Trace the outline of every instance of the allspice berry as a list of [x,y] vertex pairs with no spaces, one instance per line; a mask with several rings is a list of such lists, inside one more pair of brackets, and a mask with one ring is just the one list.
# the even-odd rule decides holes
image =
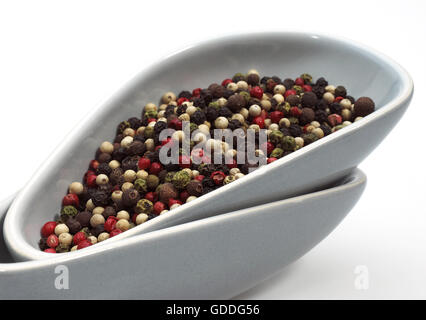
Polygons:
[[303,107],[307,107],[314,108],[316,105],[318,101],[318,100],[317,96],[312,92],[306,92],[302,95],[301,102],[301,103]]
[[367,97],[361,97],[355,102],[354,107],[354,117],[359,117],[359,116],[363,117],[368,115],[374,111],[375,107],[374,101],[371,98]]
[[88,227],[90,224],[90,220],[92,216],[92,213],[88,211],[82,211],[76,215],[75,219],[80,223],[81,227]]
[[121,202],[123,206],[127,207],[131,207],[135,206],[140,199],[140,197],[139,192],[135,189],[131,188],[124,191],[122,196],[122,200]]
[[315,118],[315,113],[313,109],[311,108],[306,107],[302,109],[302,112],[299,118],[299,122],[302,126],[312,122]]
[[164,203],[167,204],[168,204],[169,200],[178,198],[179,194],[177,190],[172,183],[167,183],[162,184],[160,189],[159,192],[159,200]]
[[240,111],[246,104],[246,100],[242,95],[238,94],[235,94],[230,97],[229,98],[226,105],[232,112],[236,113]]
[[188,184],[186,188],[189,194],[193,196],[201,196],[203,193],[203,187],[201,182],[197,180],[191,180]]

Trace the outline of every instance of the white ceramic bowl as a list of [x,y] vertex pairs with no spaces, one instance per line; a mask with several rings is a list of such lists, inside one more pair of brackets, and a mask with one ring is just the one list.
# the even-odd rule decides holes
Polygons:
[[273,33],[241,34],[213,40],[192,46],[167,57],[141,73],[112,98],[85,118],[46,161],[16,198],[5,219],[4,232],[6,242],[12,254],[18,260],[41,259],[51,256],[38,250],[39,230],[43,223],[59,212],[61,200],[71,181],[80,180],[97,147],[105,140],[112,140],[116,126],[119,122],[132,116],[139,116],[143,105],[151,101],[157,101],[165,91],[179,92],[183,89],[203,87],[239,72],[245,72],[254,67],[263,75],[277,75],[281,77],[295,77],[307,71],[316,78],[323,76],[331,83],[346,86],[353,97],[370,96],[376,101],[377,111],[349,126],[253,172],[238,180],[182,206],[168,213],[103,242],[105,244],[138,234],[163,228],[311,191],[343,176],[360,163],[379,143],[402,116],[410,101],[413,91],[413,83],[406,71],[389,58],[371,49],[351,41],[318,34],[283,32]]
[[[52,255],[50,259],[12,263],[0,263],[0,299],[227,299],[243,292],[302,256],[329,234],[342,220],[358,200],[365,188],[366,176],[357,169],[334,185],[321,191],[212,217],[108,243],[98,247],[94,246],[70,254]],[[57,290],[54,285],[56,277],[69,275],[69,290]],[[0,259],[8,253],[2,252],[0,242]],[[3,214],[0,210],[0,228]]]

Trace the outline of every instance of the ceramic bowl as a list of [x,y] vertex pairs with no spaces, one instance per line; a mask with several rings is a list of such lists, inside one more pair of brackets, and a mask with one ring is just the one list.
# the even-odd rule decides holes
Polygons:
[[184,89],[207,86],[230,76],[237,72],[245,72],[253,68],[265,75],[277,75],[281,77],[295,77],[307,71],[316,78],[323,76],[331,83],[344,85],[354,97],[369,96],[376,102],[377,110],[363,119],[251,173],[236,181],[106,241],[104,244],[143,233],[215,215],[261,204],[315,190],[345,175],[368,155],[389,132],[402,116],[410,101],[413,91],[413,83],[406,71],[389,58],[371,49],[348,40],[312,33],[279,32],[273,33],[239,34],[197,44],[169,56],[142,72],[113,97],[85,118],[44,163],[16,198],[5,219],[4,232],[6,242],[15,259],[26,260],[47,258],[49,254],[39,251],[37,244],[41,226],[59,212],[62,197],[66,194],[69,183],[81,179],[89,162],[102,141],[113,139],[116,126],[121,120],[140,115],[142,106],[151,101],[157,101],[165,91],[179,92]]
[[[334,185],[321,191],[228,213],[108,243],[98,247],[94,246],[78,251],[60,255],[50,255],[50,259],[12,263],[0,263],[0,289],[0,299],[180,299],[227,299],[243,292],[302,256],[316,245],[334,229],[356,203],[365,188],[366,176],[357,169]],[[55,281],[69,286],[67,290],[56,290]],[[3,258],[8,252],[0,252]]]

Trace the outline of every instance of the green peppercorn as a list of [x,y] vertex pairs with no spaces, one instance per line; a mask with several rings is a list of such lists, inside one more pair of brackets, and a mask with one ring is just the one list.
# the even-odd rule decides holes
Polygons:
[[153,190],[154,189],[158,186],[159,182],[159,180],[158,176],[150,174],[150,176],[149,174],[146,180],[146,183],[149,189]]
[[281,145],[283,149],[283,150],[288,151],[294,151],[296,147],[296,142],[294,138],[295,137],[289,136],[285,136],[281,141]]
[[303,74],[299,77],[303,79],[305,84],[310,84],[312,81],[312,76],[309,74],[305,73]]
[[282,156],[284,151],[282,151],[284,150],[280,148],[276,148],[271,152],[270,157],[277,158],[283,157]]
[[135,189],[140,193],[142,194],[147,192],[148,188],[148,187],[147,183],[145,179],[136,179],[134,182],[134,189]]
[[70,206],[64,206],[61,211],[61,214],[66,216],[69,217],[74,217],[78,214],[78,210],[73,206],[69,205]]
[[146,199],[143,199],[139,200],[135,208],[135,212],[138,213],[143,213],[148,214],[152,213],[153,209],[153,203],[150,201]]
[[178,189],[182,190],[183,189],[186,187],[191,180],[191,178],[188,172],[183,170],[181,170],[175,174],[172,180],[173,185]]
[[224,185],[228,184],[238,179],[236,177],[235,175],[229,175],[227,176],[226,176],[223,182]]
[[62,253],[70,251],[70,245],[63,244],[59,244],[55,249],[57,253]]
[[269,137],[270,141],[274,144],[276,145],[276,144],[280,143],[284,136],[284,135],[281,131],[277,130],[273,130],[270,134]]
[[192,122],[190,124],[190,131],[191,133],[196,130],[198,129],[198,125]]
[[295,117],[289,117],[288,120],[289,120],[291,124],[299,124],[299,119]]
[[120,134],[122,134],[124,130],[131,127],[130,123],[127,121],[123,121],[118,125],[117,129],[117,133]]
[[239,94],[244,97],[244,98],[246,101],[247,102],[249,101],[251,97],[249,93],[245,91],[241,91]]
[[210,102],[208,106],[216,109],[217,110],[221,109],[220,108],[220,106],[218,102],[216,101],[212,102]]
[[293,91],[294,89],[299,96],[303,91],[303,88],[301,86],[295,85],[293,87]]
[[302,137],[304,141],[304,144],[305,146],[317,140],[318,140],[318,139],[317,135],[316,135],[312,133],[306,133],[308,134],[304,134],[300,137]]
[[152,110],[145,112],[145,117],[150,118],[157,118],[158,113],[156,112],[158,111]]
[[167,183],[171,183],[176,172],[171,171],[167,173],[164,180]]
[[232,77],[232,81],[235,83],[237,83],[239,81],[244,80],[245,82],[246,78],[246,75],[242,73],[237,73]]
[[151,138],[155,137],[154,136],[154,127],[150,126],[147,126],[144,131],[144,136],[146,139]]

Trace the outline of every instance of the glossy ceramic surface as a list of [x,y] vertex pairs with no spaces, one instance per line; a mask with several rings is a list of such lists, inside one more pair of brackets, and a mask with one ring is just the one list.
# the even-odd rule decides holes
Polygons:
[[370,96],[376,101],[377,111],[361,120],[252,173],[237,181],[212,192],[159,217],[108,240],[103,244],[159,229],[273,201],[315,190],[341,178],[360,163],[380,142],[402,116],[412,96],[413,84],[408,74],[397,64],[385,56],[351,41],[318,34],[282,32],[274,33],[242,34],[213,40],[186,48],[161,60],[155,65],[142,72],[111,99],[88,115],[51,155],[19,194],[7,214],[4,231],[6,242],[14,258],[21,260],[42,259],[50,256],[38,250],[39,228],[59,212],[61,200],[71,181],[80,180],[96,149],[103,140],[113,140],[115,128],[119,122],[132,116],[139,116],[143,105],[151,101],[157,101],[165,91],[179,91],[196,87],[203,87],[239,72],[254,68],[264,75],[278,75],[282,77],[295,77],[306,71],[316,78],[323,76],[333,84],[346,86],[353,96]]
[[[50,255],[50,259],[13,263],[0,263],[0,299],[191,299],[225,299],[230,298],[248,289],[300,257],[316,245],[334,229],[356,203],[365,187],[366,177],[360,170],[356,169],[336,185],[321,191],[212,217],[140,235],[62,255]],[[57,290],[54,283],[68,284],[68,289]],[[8,254],[4,250],[0,250],[1,260]],[[5,211],[0,211],[0,223]]]

